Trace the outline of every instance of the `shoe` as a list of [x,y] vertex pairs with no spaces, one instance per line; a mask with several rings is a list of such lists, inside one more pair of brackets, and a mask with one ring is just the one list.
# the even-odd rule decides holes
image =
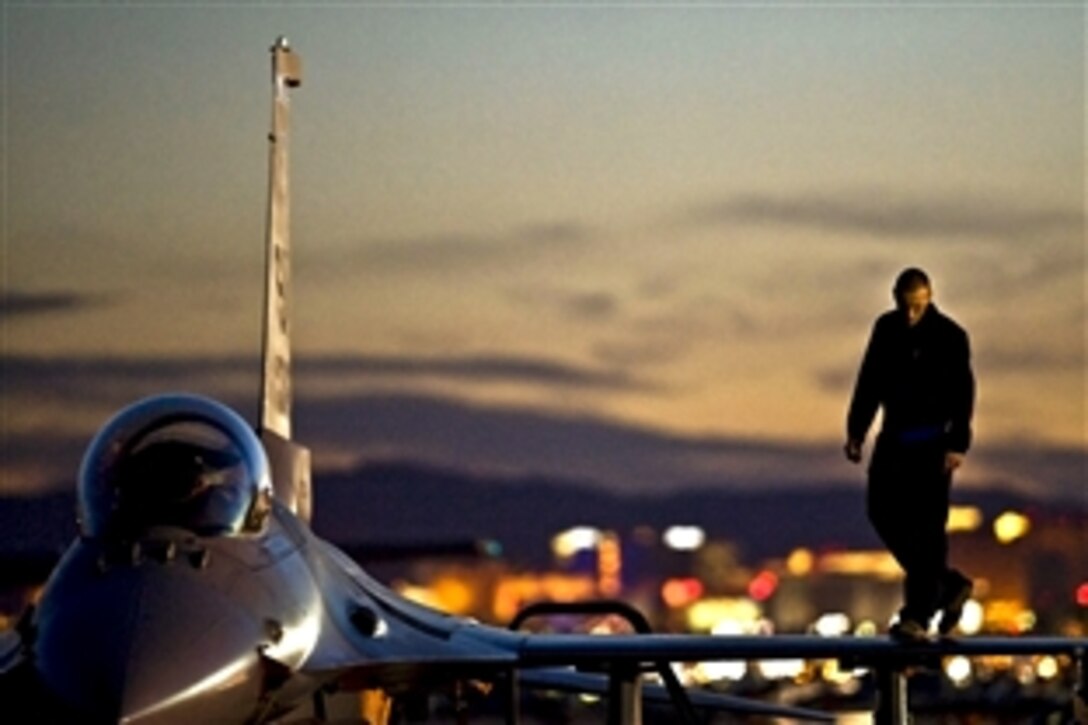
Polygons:
[[907,618],[902,618],[890,627],[889,634],[892,638],[905,642],[923,642],[928,641],[928,631],[925,625],[913,619]]
[[949,587],[941,608],[942,613],[937,626],[940,635],[948,635],[958,625],[963,613],[963,608],[972,593],[972,585],[971,581],[957,572],[953,572],[956,582]]

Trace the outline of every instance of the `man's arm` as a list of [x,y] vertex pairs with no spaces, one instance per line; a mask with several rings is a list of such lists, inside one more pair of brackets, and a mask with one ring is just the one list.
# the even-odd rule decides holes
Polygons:
[[847,416],[847,439],[844,449],[845,456],[852,462],[857,463],[861,461],[863,444],[880,403],[879,386],[878,382],[879,370],[880,347],[882,342],[880,319],[878,319],[873,328],[857,377]]
[[844,452],[847,459],[853,463],[860,463],[862,459],[863,440],[848,438],[844,446]]
[[956,328],[950,358],[951,371],[949,391],[950,399],[949,452],[958,455],[960,462],[970,446],[972,437],[971,425],[975,396],[975,382],[970,359],[970,345],[967,333],[960,328]]

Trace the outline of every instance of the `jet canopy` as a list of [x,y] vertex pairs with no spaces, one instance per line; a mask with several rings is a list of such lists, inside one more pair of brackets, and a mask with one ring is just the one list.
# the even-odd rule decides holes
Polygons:
[[78,489],[80,526],[84,536],[132,535],[153,526],[182,527],[202,536],[231,535],[261,530],[269,509],[272,492],[268,461],[256,435],[244,420],[228,408],[210,399],[189,395],[169,395],[145,399],[126,408],[109,421],[91,443],[82,462]]

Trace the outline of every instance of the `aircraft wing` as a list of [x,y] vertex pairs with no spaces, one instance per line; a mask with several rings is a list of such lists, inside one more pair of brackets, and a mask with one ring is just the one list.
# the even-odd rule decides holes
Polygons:
[[919,643],[903,643],[886,636],[862,637],[853,636],[825,637],[814,635],[735,636],[660,634],[596,635],[566,634],[536,634],[511,631],[462,621],[443,631],[434,630],[442,642],[425,656],[423,648],[391,657],[392,651],[378,644],[360,661],[353,655],[342,656],[320,668],[352,689],[375,679],[384,680],[394,671],[411,679],[423,675],[435,678],[459,669],[487,680],[488,674],[511,669],[525,670],[564,667],[573,667],[585,671],[603,671],[622,665],[645,670],[663,662],[744,661],[797,659],[812,660],[839,660],[852,667],[864,667],[929,665],[946,656],[1031,655],[1061,655],[1082,659],[1088,651],[1088,637],[1000,636],[947,638]]
[[[944,638],[920,643],[904,643],[888,637],[789,635],[757,636],[660,634],[591,635],[583,634],[537,634],[488,626],[412,604],[377,583],[337,549],[326,545],[323,550],[340,565],[339,569],[354,587],[352,595],[388,623],[388,634],[319,648],[307,669],[320,671],[345,683],[388,681],[387,675],[399,669],[397,680],[414,679],[425,674],[438,678],[458,667],[486,680],[490,672],[562,667],[601,671],[619,665],[648,669],[657,663],[742,660],[833,659],[844,661],[848,666],[904,666],[928,663],[945,656],[1028,655],[1063,655],[1080,658],[1088,651],[1088,637],[1006,636]],[[325,585],[326,590],[343,580],[337,575]]]
[[0,632],[0,674],[6,673],[14,667],[21,659],[21,638],[13,631]]
[[[411,689],[414,685],[472,679],[495,680],[514,670],[523,686],[592,693],[607,692],[608,674],[626,669],[633,674],[658,669],[664,663],[713,661],[804,660],[838,660],[846,667],[888,668],[897,671],[914,666],[938,667],[941,658],[954,655],[1065,655],[1082,661],[1088,651],[1088,638],[1046,637],[968,637],[907,644],[886,637],[826,637],[808,635],[736,636],[651,634],[601,635],[531,634],[464,622],[442,633],[443,644],[431,650],[430,656],[394,656],[377,646],[364,661],[326,663],[323,680],[335,680],[343,690],[350,691],[374,687]],[[783,714],[786,706],[742,700],[731,702],[718,695],[687,689],[688,700],[696,707],[735,711],[766,706],[775,716],[802,719],[820,719],[814,710]],[[650,682],[641,689],[648,700],[666,696],[665,689]]]
[[735,636],[657,634],[606,636],[584,635],[524,635],[519,648],[519,663],[523,666],[547,666],[570,665],[588,668],[602,667],[609,664],[628,663],[790,659],[840,659],[859,666],[884,664],[899,665],[922,663],[945,656],[1030,655],[1064,655],[1081,658],[1088,649],[1088,637],[977,637],[949,638],[919,643],[902,643],[887,637],[824,637],[811,635]]

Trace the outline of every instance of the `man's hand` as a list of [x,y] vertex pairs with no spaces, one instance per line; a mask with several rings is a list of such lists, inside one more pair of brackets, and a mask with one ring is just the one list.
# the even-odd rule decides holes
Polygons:
[[860,463],[862,459],[862,441],[854,439],[848,439],[844,447],[844,452],[847,459],[853,463]]
[[950,451],[946,453],[945,460],[945,473],[951,473],[957,469],[963,464],[965,456],[963,453]]

